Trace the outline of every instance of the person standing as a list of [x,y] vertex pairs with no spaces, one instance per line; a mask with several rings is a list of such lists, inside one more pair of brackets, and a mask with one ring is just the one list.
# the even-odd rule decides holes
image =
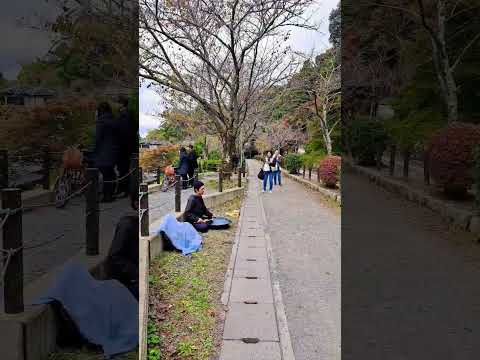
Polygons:
[[179,163],[177,170],[177,172],[182,178],[182,189],[187,189],[188,176],[189,168],[189,160],[188,155],[185,148],[181,146],[179,156],[180,156]]
[[281,181],[281,163],[282,157],[279,151],[280,150],[276,150],[273,157],[275,162],[275,166],[273,170],[273,175],[274,185],[277,185],[282,186]]
[[114,200],[114,193],[115,185],[113,182],[116,176],[114,169],[119,154],[118,133],[111,106],[106,101],[99,104],[97,111],[96,130],[95,143],[95,164],[103,176],[103,202],[110,202]]
[[190,143],[189,148],[188,157],[189,163],[189,167],[188,172],[187,174],[189,179],[188,183],[188,187],[193,186],[194,179],[194,175],[195,171],[198,167],[197,155],[193,146]]
[[[121,106],[117,123],[119,140],[122,145],[119,150],[118,158],[116,164],[119,173],[119,177],[122,178],[128,174],[131,161],[131,157],[138,149],[135,148],[135,139],[136,135],[133,122],[128,110],[128,98],[122,97],[119,101]],[[129,192],[129,180],[128,177],[119,182],[118,192],[124,196],[128,196]]]
[[266,192],[267,190],[267,181],[269,185],[269,192],[272,193],[273,185],[273,180],[272,175],[273,177],[272,167],[272,163],[273,159],[271,153],[272,152],[268,152],[265,158],[263,166],[264,177],[263,180],[263,187],[262,192]]

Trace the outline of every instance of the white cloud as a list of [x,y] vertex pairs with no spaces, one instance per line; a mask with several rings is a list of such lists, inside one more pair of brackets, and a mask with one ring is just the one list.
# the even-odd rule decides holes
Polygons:
[[155,129],[159,127],[161,122],[160,116],[156,116],[142,112],[140,112],[139,115],[139,127],[140,135],[143,137],[147,134],[149,130]]

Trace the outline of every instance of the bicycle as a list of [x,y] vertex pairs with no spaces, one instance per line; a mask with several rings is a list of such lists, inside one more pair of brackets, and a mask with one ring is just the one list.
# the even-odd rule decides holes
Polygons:
[[174,167],[172,166],[167,166],[164,171],[164,176],[162,182],[160,186],[160,190],[163,192],[167,192],[167,191],[175,186],[177,182],[176,177],[176,172]]
[[[78,148],[74,147],[66,150],[63,157],[63,165],[60,171],[60,174],[57,178],[53,189],[55,206],[58,208],[64,208],[71,196],[87,185],[86,178],[86,168],[92,164],[91,154],[87,151],[80,151]],[[100,172],[99,175],[99,193],[102,193],[103,179]],[[68,160],[69,155],[77,157],[74,161]]]

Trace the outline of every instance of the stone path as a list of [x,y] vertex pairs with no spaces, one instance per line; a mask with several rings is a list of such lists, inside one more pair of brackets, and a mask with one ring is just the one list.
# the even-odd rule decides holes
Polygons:
[[[224,330],[220,360],[278,360],[339,359],[340,334],[340,273],[339,222],[333,214],[326,215],[327,210],[321,204],[319,195],[288,179],[284,179],[285,186],[281,189],[281,195],[276,187],[273,194],[260,194],[260,182],[255,178],[259,168],[255,162],[249,161],[250,170],[248,190],[241,212],[241,217],[226,278],[224,301],[228,308]],[[309,237],[304,232],[294,232],[296,228],[291,226],[292,221],[305,226],[305,231],[313,231]],[[279,205],[270,201],[284,203],[278,209],[282,214],[272,212],[272,207]],[[243,342],[247,338],[257,338],[259,342],[254,344]],[[339,228],[335,233],[326,224],[333,220],[332,227]],[[286,252],[283,246],[288,243],[293,253]],[[284,226],[279,228],[277,221],[284,221]],[[300,206],[304,211],[297,215]],[[325,271],[331,273],[327,277]],[[306,216],[306,222],[301,219]],[[299,310],[303,303],[304,308]]]
[[371,183],[364,177],[346,171],[342,176],[344,202],[342,208],[342,326],[342,360],[369,359],[453,359],[472,360],[480,358],[480,343],[477,338],[480,328],[480,288],[477,283],[480,276],[480,247],[472,241],[470,234],[462,231],[454,231],[433,212],[403,199]]

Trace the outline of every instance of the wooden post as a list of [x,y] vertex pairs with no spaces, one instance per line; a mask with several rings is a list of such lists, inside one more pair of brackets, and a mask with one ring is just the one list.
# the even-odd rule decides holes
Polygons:
[[318,167],[317,170],[317,182],[320,182],[320,167]]
[[409,174],[409,170],[410,154],[410,150],[405,150],[404,153],[403,171],[403,176],[404,178],[408,178]]
[[8,188],[8,179],[9,181],[8,170],[9,167],[8,162],[8,151],[6,150],[0,150],[0,188]]
[[99,175],[99,170],[96,168],[87,168],[86,173],[86,179],[89,184],[86,193],[86,256],[95,256],[99,254],[99,194],[98,189],[99,185],[98,181]]
[[42,182],[43,186],[43,189],[48,190],[50,189],[50,156],[48,147],[47,146],[44,150],[43,159],[43,178]]
[[241,167],[238,167],[238,175],[237,173],[238,177],[238,181],[237,186],[240,188],[242,185],[242,174]]
[[156,183],[159,184],[161,183],[161,170],[162,169],[158,168],[156,170]]
[[309,180],[311,180],[312,174],[312,167],[309,167],[308,172],[308,176]]
[[424,182],[426,185],[430,185],[430,170],[429,155],[428,151],[425,151],[424,154]]
[[176,178],[175,189],[175,212],[180,212],[181,210],[181,200],[182,178],[180,175],[176,175],[175,178]]
[[305,178],[306,174],[306,167],[307,166],[303,165],[303,178]]
[[245,160],[242,166],[243,177],[245,178],[246,176],[246,167]]
[[382,152],[379,150],[377,150],[376,153],[376,167],[378,171],[380,171],[382,166]]
[[198,181],[199,177],[199,173],[198,169],[195,169],[194,172],[194,180]]
[[394,145],[391,146],[390,155],[390,159],[389,170],[390,176],[394,176],[395,171],[396,157],[396,146]]
[[140,206],[142,217],[141,215],[140,228],[141,236],[149,236],[149,215],[148,188],[148,184],[142,183],[144,184],[140,184],[140,191],[141,195],[140,202]]
[[223,170],[220,166],[218,174],[218,192],[223,192]]
[[[24,311],[23,286],[23,251],[21,248],[23,244],[22,235],[22,211],[10,215],[3,227],[3,250],[19,249],[11,257],[7,268],[4,275],[4,305],[5,313],[10,314],[20,313]],[[16,209],[21,208],[21,189],[7,189],[2,189],[2,209]]]

